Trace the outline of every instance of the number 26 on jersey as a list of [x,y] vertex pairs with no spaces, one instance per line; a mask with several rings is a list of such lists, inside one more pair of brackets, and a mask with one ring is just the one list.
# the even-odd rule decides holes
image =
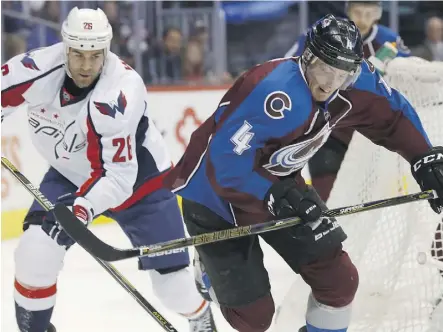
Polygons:
[[121,137],[119,138],[114,138],[112,141],[113,146],[117,148],[113,158],[112,161],[117,163],[121,162],[125,162],[128,160],[132,160],[132,154],[131,147],[132,149],[131,142],[131,138],[129,134],[126,138],[126,139]]

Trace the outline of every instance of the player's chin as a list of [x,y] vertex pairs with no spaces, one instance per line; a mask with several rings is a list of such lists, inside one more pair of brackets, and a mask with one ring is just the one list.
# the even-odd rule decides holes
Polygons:
[[91,85],[93,81],[92,77],[87,77],[79,76],[81,77],[76,77],[78,78],[74,81],[76,85],[80,88],[86,88]]
[[319,87],[318,87],[314,89],[313,93],[312,93],[315,100],[319,102],[323,102],[327,100],[332,94],[332,92],[329,92],[325,91]]

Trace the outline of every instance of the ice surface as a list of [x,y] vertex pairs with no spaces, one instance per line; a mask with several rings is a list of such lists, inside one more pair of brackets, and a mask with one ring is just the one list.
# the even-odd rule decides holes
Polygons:
[[[119,332],[123,331],[128,332],[137,331],[162,332],[163,330],[113,278],[107,274],[95,260],[80,247],[75,244],[66,255],[64,268],[59,277],[57,302],[52,321],[60,332],[96,331]],[[1,242],[1,332],[7,332],[18,331],[15,322],[13,295],[14,265],[13,252],[19,240],[10,240]],[[148,274],[138,271],[136,258],[114,264],[134,285],[146,298],[160,312],[181,332],[187,332],[189,328],[186,320],[171,312],[161,305],[152,292]],[[277,306],[282,300],[296,277],[279,256],[267,245],[262,241],[262,246],[265,253],[265,262],[270,275],[273,295]],[[116,224],[91,227],[93,231],[101,238],[111,244],[121,247],[129,247],[129,242]],[[217,307],[212,306],[219,331],[224,332],[234,331],[224,319]],[[300,299],[304,303],[306,299]],[[304,317],[300,317],[301,323]]]

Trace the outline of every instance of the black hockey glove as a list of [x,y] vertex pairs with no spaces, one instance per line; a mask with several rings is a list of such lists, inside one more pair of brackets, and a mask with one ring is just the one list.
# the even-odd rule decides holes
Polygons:
[[431,207],[436,213],[440,213],[443,208],[443,147],[438,146],[433,148],[425,154],[413,159],[411,163],[411,170],[414,177],[422,190],[428,190],[432,189],[436,191],[439,197],[440,198],[429,200]]
[[[72,210],[73,214],[85,224],[85,227],[91,223],[94,216],[94,213],[90,203],[82,197],[78,197],[74,194],[69,193],[61,196],[57,199],[57,203],[62,203]],[[57,244],[63,247],[67,250],[76,242],[70,238],[70,237],[62,228],[56,219],[52,209],[51,211],[48,211],[42,225],[42,229],[53,239],[57,242]]]
[[321,207],[312,199],[308,196],[304,195],[303,191],[297,188],[297,182],[293,179],[284,179],[273,184],[265,196],[265,203],[270,212],[277,217],[282,218],[286,218],[296,216],[300,217],[305,222],[314,222],[320,218],[322,211]]

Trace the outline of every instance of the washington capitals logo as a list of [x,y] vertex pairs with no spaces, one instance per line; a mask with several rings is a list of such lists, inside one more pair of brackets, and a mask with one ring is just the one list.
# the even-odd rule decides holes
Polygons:
[[118,97],[116,102],[111,102],[110,104],[106,103],[94,102],[94,104],[100,113],[111,117],[115,119],[117,111],[123,115],[127,104],[126,98],[122,91],[121,91]]
[[21,61],[21,62],[23,65],[25,67],[32,70],[36,70],[40,71],[40,70],[37,66],[34,60],[34,59],[31,58],[31,53],[29,52],[27,53],[26,53],[24,57]]

